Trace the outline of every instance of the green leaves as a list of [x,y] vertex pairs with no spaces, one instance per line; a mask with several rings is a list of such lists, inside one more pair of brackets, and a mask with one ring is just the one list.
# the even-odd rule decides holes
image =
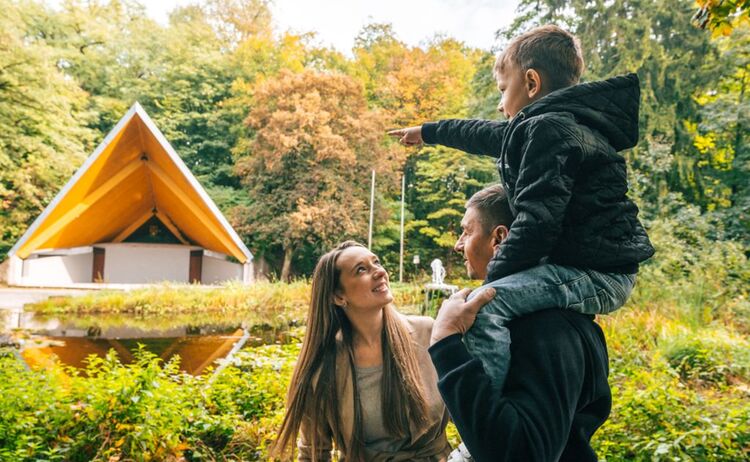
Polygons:
[[260,453],[272,439],[282,413],[286,388],[300,345],[294,343],[286,345],[270,345],[243,350],[235,358],[235,364],[226,369],[209,384],[206,377],[194,377],[179,373],[178,360],[165,363],[144,349],[136,351],[134,364],[123,365],[112,350],[105,358],[91,357],[84,375],[57,365],[50,371],[29,371],[13,356],[0,355],[0,460],[17,462],[43,460],[177,460],[186,457],[191,460],[266,460]]
[[90,115],[85,110],[87,95],[66,76],[59,52],[47,38],[59,24],[47,24],[42,21],[46,13],[42,7],[36,4],[20,5],[8,0],[1,0],[0,4],[3,14],[0,22],[0,85],[0,165],[0,254],[4,255],[29,224],[50,200],[81,162],[92,145],[94,133],[85,127]]

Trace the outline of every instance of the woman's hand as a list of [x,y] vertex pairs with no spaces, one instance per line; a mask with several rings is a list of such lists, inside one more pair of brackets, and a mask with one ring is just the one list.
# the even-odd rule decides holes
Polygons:
[[387,134],[393,137],[399,138],[400,143],[407,146],[414,146],[419,145],[423,143],[421,132],[423,128],[420,126],[415,126],[406,128],[388,131]]
[[465,300],[471,292],[471,289],[466,288],[452,295],[448,300],[444,301],[439,311],[433,326],[430,342],[431,345],[451,335],[458,333],[465,334],[475,321],[476,315],[481,307],[490,301],[495,296],[495,290],[492,288],[485,289],[470,301]]

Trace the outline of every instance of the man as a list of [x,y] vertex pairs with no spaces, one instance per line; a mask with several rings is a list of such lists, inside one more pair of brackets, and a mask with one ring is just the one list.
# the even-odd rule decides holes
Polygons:
[[[511,360],[507,378],[501,391],[494,390],[479,360],[471,357],[462,341],[462,336],[473,324],[480,307],[495,295],[491,289],[467,302],[468,289],[464,289],[453,296],[442,305],[434,325],[429,352],[438,373],[438,387],[455,424],[473,458],[478,461],[596,461],[597,457],[590,445],[590,438],[608,417],[611,407],[611,392],[607,381],[608,357],[603,333],[591,316],[561,309],[551,309],[524,316],[508,323]],[[485,279],[488,264],[498,246],[507,235],[511,217],[504,191],[498,184],[478,192],[470,199],[462,223],[463,232],[454,249],[463,254],[469,276],[475,279]],[[507,342],[498,339],[498,349],[508,348]]]

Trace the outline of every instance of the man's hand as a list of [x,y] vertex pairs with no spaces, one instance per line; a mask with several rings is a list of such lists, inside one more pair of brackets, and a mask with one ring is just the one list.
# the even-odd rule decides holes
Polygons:
[[407,146],[415,146],[419,145],[423,143],[422,136],[421,132],[422,130],[421,126],[415,126],[406,128],[388,131],[387,134],[393,137],[399,138],[400,143]]
[[431,335],[430,346],[446,337],[458,333],[465,334],[475,321],[476,315],[481,307],[490,301],[495,296],[495,290],[492,288],[485,289],[471,300],[467,302],[466,299],[471,292],[471,289],[466,288],[454,294],[442,304],[435,321]]

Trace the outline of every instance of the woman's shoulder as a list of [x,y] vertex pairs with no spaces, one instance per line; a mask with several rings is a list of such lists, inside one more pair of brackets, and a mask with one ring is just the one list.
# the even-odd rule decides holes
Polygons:
[[418,331],[423,330],[431,330],[434,323],[434,319],[428,316],[414,315],[401,315],[402,317],[409,326]]
[[403,321],[407,327],[411,335],[421,344],[428,344],[434,322],[434,319],[428,316],[408,315],[400,315]]

